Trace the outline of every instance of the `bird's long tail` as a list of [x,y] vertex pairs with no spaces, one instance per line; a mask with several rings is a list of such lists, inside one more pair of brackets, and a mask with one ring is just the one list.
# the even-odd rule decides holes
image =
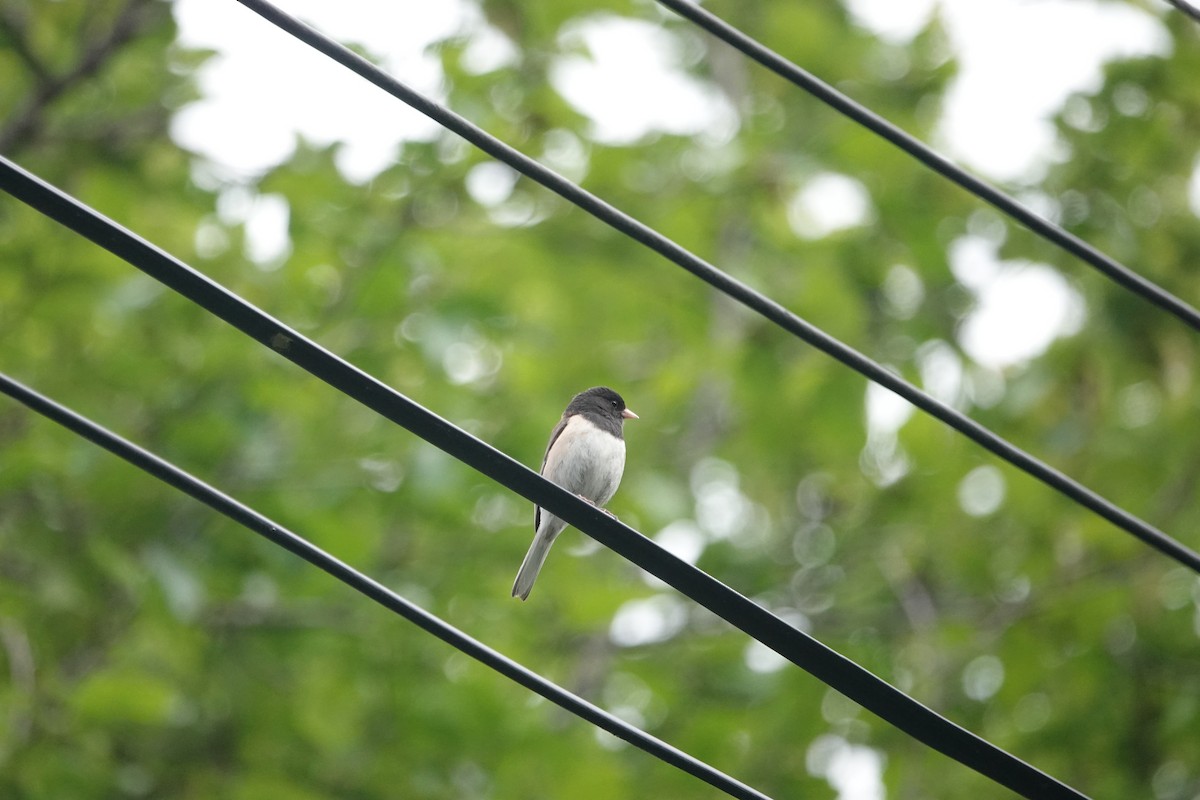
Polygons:
[[556,532],[545,529],[549,526],[543,526],[543,530],[538,531],[525,557],[516,577],[512,591],[512,595],[522,600],[526,600],[545,561],[556,536]]

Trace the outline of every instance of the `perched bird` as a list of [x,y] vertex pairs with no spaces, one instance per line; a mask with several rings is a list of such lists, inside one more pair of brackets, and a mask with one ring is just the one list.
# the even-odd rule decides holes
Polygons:
[[[625,460],[624,419],[637,419],[638,415],[627,409],[623,397],[608,387],[594,387],[578,394],[571,400],[551,435],[541,468],[544,477],[600,508],[612,498],[622,477]],[[517,575],[512,592],[513,597],[527,598],[554,541],[568,523],[537,506],[534,521],[535,536]]]

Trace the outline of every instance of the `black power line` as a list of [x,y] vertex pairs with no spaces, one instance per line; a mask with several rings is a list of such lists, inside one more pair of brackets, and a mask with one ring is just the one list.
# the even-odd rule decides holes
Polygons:
[[663,5],[825,103],[857,123],[899,147],[929,168],[949,179],[1020,223],[1038,235],[1084,261],[1126,289],[1139,295],[1182,320],[1196,330],[1200,330],[1200,311],[1053,222],[1048,221],[1003,192],[961,168],[891,122],[858,103],[784,57],[690,0],[656,0]]
[[1168,0],[1166,1],[1178,10],[1194,20],[1200,23],[1200,9],[1184,0]]
[[0,372],[0,391],[40,414],[97,445],[299,557],[453,647],[575,715],[679,769],[709,783],[731,796],[748,800],[770,800],[769,797],[626,722],[548,680],[456,628],[321,549],[295,533],[163,459]]
[[1079,799],[1086,796],[951,721],[687,562],[679,559],[649,539],[313,342],[172,256],[0,156],[0,188],[104,248],[271,349],[343,393],[564,520],[760,642],[873,713],[922,742],[1031,800]]
[[506,144],[454,112],[420,94],[345,47],[263,0],[239,0],[242,4],[284,30],[460,136],[472,144],[680,266],[718,290],[873,381],[884,386],[982,446],[1192,570],[1200,574],[1200,554],[1038,458],[1011,443],[969,417],[932,397],[861,353],[803,319],[775,301],[710,264],[667,237]]

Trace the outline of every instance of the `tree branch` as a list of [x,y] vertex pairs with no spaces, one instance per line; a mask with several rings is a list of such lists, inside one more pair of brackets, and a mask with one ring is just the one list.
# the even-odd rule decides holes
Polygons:
[[40,84],[51,79],[49,72],[33,50],[28,38],[28,18],[11,5],[0,4],[0,41],[4,41],[21,60]]
[[70,89],[94,75],[117,50],[140,33],[151,18],[150,7],[157,4],[150,0],[129,0],[114,21],[107,35],[92,41],[72,68],[57,76],[49,74],[29,48],[21,25],[10,14],[0,20],[0,25],[16,40],[23,42],[25,52],[21,52],[21,44],[14,47],[38,78],[32,92],[12,118],[11,122],[0,131],[0,152],[9,153],[27,143],[42,127],[45,109]]

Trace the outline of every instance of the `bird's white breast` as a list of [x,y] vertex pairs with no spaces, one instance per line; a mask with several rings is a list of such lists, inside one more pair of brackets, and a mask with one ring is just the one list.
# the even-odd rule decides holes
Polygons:
[[625,461],[625,444],[623,440],[597,427],[581,414],[570,418],[551,449],[543,471],[545,477],[566,489],[581,495],[601,506],[607,503],[616,491],[622,475]]

